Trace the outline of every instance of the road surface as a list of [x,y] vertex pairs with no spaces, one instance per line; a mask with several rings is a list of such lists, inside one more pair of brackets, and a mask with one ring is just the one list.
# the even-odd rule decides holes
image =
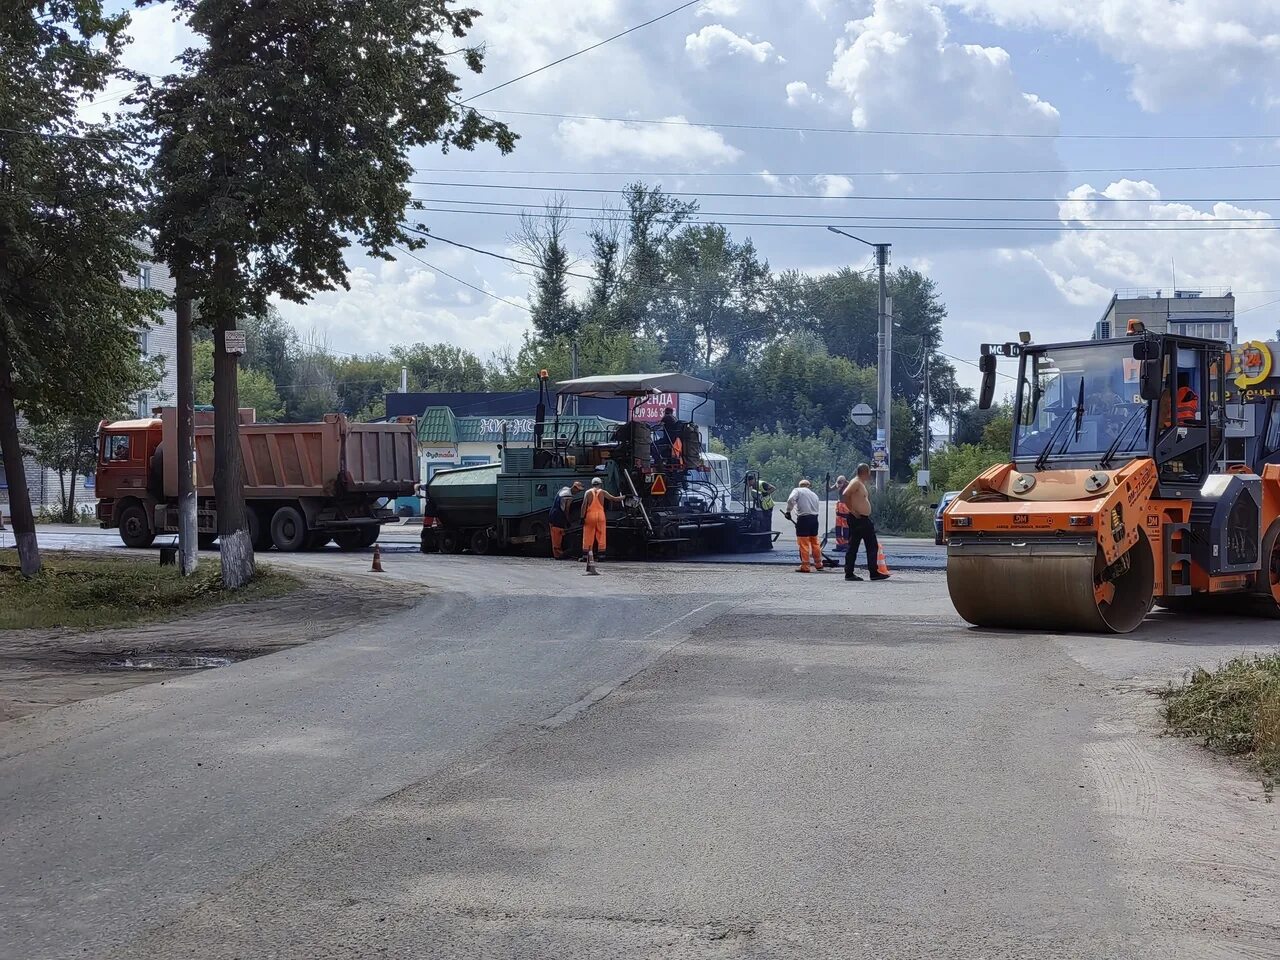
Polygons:
[[[264,658],[140,688],[0,725],[0,958],[491,957],[1037,957],[1273,957],[1280,942],[1276,810],[1246,773],[1159,733],[1151,686],[1244,649],[1276,649],[1275,628],[1257,622],[1152,620],[1131,638],[1030,636],[967,629],[953,614],[939,574],[906,572],[881,585],[765,568],[612,564],[592,579],[576,564],[414,554],[389,552],[385,580],[428,584],[428,597],[406,614]],[[329,552],[276,559],[295,570],[350,571],[358,588],[367,559]]]

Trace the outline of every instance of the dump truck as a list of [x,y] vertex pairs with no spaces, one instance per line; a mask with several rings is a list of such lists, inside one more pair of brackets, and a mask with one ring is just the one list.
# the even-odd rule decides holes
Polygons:
[[[356,423],[337,413],[312,423],[257,423],[252,410],[240,410],[240,436],[248,526],[255,551],[319,549],[332,539],[345,551],[371,546],[378,538],[382,524],[396,520],[395,511],[382,505],[388,499],[414,492],[419,481],[416,430],[412,417],[383,423]],[[165,407],[155,417],[100,424],[96,486],[100,527],[118,529],[126,547],[148,547],[159,534],[178,531],[178,464],[176,460],[176,408]],[[195,429],[195,471],[198,535],[202,549],[211,546],[217,538],[217,513],[212,484],[214,461],[213,412],[197,410]]]
[[979,406],[990,408],[999,356],[1018,360],[1010,459],[983,472],[944,511],[948,587],[954,607],[966,621],[981,627],[1124,633],[1135,630],[1156,604],[1169,610],[1277,616],[1280,609],[1280,386],[1271,377],[1271,348],[1256,342],[1233,348],[1222,342],[1148,331],[1134,320],[1126,337],[1070,343],[1034,344],[1025,333],[1017,343],[983,345],[979,362],[983,377]]
[[576,396],[644,398],[661,393],[708,394],[713,384],[681,374],[641,374],[582,378],[557,384],[556,412],[548,417],[549,390],[545,372],[541,377],[532,448],[512,448],[503,443],[501,463],[437,472],[424,487],[423,552],[485,554],[513,550],[549,554],[548,511],[559,489],[578,481],[587,487],[598,476],[607,491],[625,499],[625,506],[608,505],[610,556],[656,557],[692,551],[739,552],[771,549],[775,538],[767,512],[727,497],[715,460],[704,458],[696,425],[679,422],[670,437],[668,429],[633,420],[590,428],[574,417],[561,424],[558,415],[568,398]]

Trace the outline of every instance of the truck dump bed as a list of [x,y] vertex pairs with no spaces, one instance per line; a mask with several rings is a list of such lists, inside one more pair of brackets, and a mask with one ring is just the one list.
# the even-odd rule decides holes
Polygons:
[[[241,423],[240,438],[246,499],[326,497],[356,494],[392,497],[413,493],[419,478],[416,429],[411,421],[388,423],[356,423],[339,414],[329,414],[320,423]],[[214,438],[210,414],[198,414],[195,431],[197,495],[213,496]],[[176,450],[176,409],[163,409],[163,450]],[[163,456],[165,496],[177,496],[177,458]]]

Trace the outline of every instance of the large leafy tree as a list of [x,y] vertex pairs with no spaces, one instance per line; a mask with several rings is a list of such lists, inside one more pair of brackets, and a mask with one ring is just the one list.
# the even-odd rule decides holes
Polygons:
[[35,422],[50,423],[64,418],[102,416],[128,395],[143,390],[154,373],[139,359],[138,338],[159,305],[156,294],[124,285],[120,278],[135,275],[142,252],[142,181],[132,159],[137,149],[128,130],[111,123],[85,123],[77,110],[115,76],[129,18],[125,14],[105,15],[96,0],[32,0],[7,3],[0,19],[0,219],[0,454],[5,462],[13,527],[22,572],[30,577],[40,570],[40,560],[19,437],[18,412]]
[[60,499],[59,518],[63,523],[73,523],[77,521],[76,499],[78,482],[96,468],[97,439],[100,421],[98,417],[78,415],[38,421],[29,425],[25,437],[37,464],[58,473]]
[[[284,404],[272,379],[264,371],[243,364],[238,371],[238,394],[241,408],[254,408],[257,422],[276,422],[284,418]],[[213,400],[213,378],[214,368],[213,345],[211,340],[202,340],[193,347],[193,373],[194,399],[196,404],[210,404]]]
[[173,268],[182,295],[200,299],[202,318],[213,327],[215,348],[216,465],[214,480],[224,583],[235,589],[253,577],[253,555],[246,524],[236,410],[238,403],[236,357],[225,352],[225,336],[246,314],[263,312],[270,296],[301,302],[319,290],[347,286],[346,248],[354,242],[388,260],[392,246],[421,247],[425,241],[402,225],[413,167],[409,151],[427,145],[468,150],[487,140],[509,152],[515,139],[505,126],[457,104],[454,63],[480,73],[483,55],[478,48],[446,49],[465,37],[479,13],[448,0],[281,0],[248,4],[240,0],[173,0],[172,8],[207,45],[183,52],[178,72],[162,80],[148,97],[146,115],[156,138],[157,249]]

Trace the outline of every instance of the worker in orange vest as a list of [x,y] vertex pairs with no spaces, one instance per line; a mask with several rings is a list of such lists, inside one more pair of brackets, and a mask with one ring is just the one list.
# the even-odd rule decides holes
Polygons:
[[586,560],[590,551],[595,550],[595,559],[600,560],[605,559],[606,545],[606,528],[605,501],[623,502],[624,498],[610,493],[604,489],[602,477],[594,477],[591,482],[591,487],[583,496],[581,511],[583,522],[583,533],[582,560]]
[[849,480],[843,475],[839,475],[831,488],[837,492],[836,517],[835,524],[836,552],[844,552],[848,550],[850,539],[850,531],[849,524],[850,510],[843,500],[843,495]]

